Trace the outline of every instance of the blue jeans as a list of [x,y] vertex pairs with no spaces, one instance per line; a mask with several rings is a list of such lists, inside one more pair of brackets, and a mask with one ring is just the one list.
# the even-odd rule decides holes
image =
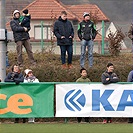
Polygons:
[[61,54],[61,58],[62,64],[65,64],[66,62],[66,51],[68,55],[67,63],[69,64],[72,64],[73,48],[73,46],[71,45],[60,45]]
[[81,43],[81,51],[80,62],[80,66],[83,67],[84,67],[85,60],[86,50],[86,46],[88,49],[88,55],[89,67],[92,67],[93,65],[93,48],[94,44],[92,40],[86,41],[87,40],[82,40]]

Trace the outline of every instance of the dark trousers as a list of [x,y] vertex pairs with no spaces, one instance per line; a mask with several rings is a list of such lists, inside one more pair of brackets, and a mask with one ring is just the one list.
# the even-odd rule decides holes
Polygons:
[[65,64],[66,62],[66,51],[68,55],[67,63],[69,64],[72,64],[73,48],[73,46],[71,45],[62,45],[60,46],[61,54],[61,58],[62,64]]
[[129,118],[128,122],[131,123],[133,123],[133,118]]
[[[15,123],[19,123],[19,118],[15,118]],[[26,118],[21,118],[23,119],[23,123],[27,122],[26,121]]]
[[29,40],[22,40],[24,41],[20,41],[16,42],[17,46],[16,45],[17,55],[17,60],[18,64],[22,64],[23,63],[22,54],[22,47],[24,46],[28,55],[28,57],[31,63],[34,63],[35,61],[33,55],[32,48]]
[[[90,118],[88,117],[84,117],[85,121],[86,122],[90,122]],[[82,119],[82,117],[77,117],[78,124],[79,123],[80,123]]]

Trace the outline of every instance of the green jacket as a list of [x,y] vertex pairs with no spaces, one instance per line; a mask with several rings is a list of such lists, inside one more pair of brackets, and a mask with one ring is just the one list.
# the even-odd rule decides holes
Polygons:
[[91,82],[89,78],[81,76],[81,77],[76,80],[76,82]]

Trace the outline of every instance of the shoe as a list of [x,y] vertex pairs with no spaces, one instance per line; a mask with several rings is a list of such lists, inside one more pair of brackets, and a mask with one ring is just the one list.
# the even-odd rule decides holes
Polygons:
[[66,64],[62,64],[62,68],[65,69],[67,69],[67,65]]
[[73,68],[72,64],[68,64],[68,69],[72,69]]
[[35,118],[29,118],[28,121],[28,123],[34,123],[35,121],[34,122]]
[[26,123],[26,118],[23,118],[23,123]]
[[19,123],[19,118],[15,118],[14,124],[15,123]]
[[128,121],[128,123],[133,123],[133,121]]
[[110,120],[106,123],[112,123],[112,120]]
[[103,121],[103,124],[106,124],[107,122],[107,120],[105,118]]

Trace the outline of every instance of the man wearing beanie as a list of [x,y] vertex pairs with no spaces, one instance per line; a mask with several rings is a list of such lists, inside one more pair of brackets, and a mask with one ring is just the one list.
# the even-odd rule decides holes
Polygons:
[[80,64],[81,68],[84,68],[85,58],[86,50],[86,46],[88,49],[88,55],[89,67],[92,67],[93,65],[93,45],[94,47],[93,41],[95,38],[97,33],[95,27],[94,23],[90,20],[90,14],[86,12],[84,12],[83,17],[83,21],[79,23],[78,28],[78,36],[81,41],[81,49]]
[[33,54],[32,49],[30,44],[30,40],[28,39],[30,39],[28,31],[28,28],[19,24],[20,22],[19,20],[20,16],[20,12],[17,10],[16,9],[13,13],[13,18],[10,23],[11,28],[13,32],[14,38],[16,44],[17,56],[17,61],[18,65],[22,67],[23,66],[22,51],[22,46],[24,46],[28,55],[29,59],[30,60],[31,64],[35,65],[36,63],[33,57]]

